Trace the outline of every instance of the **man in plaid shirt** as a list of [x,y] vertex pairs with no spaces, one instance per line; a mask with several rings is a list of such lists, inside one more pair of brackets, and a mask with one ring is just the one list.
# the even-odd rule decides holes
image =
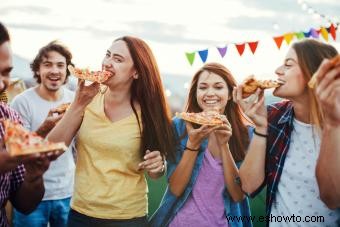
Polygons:
[[[9,224],[6,216],[5,207],[7,200],[10,200],[14,207],[24,213],[30,213],[38,204],[44,195],[43,174],[48,168],[51,160],[56,158],[57,154],[34,155],[22,157],[11,157],[5,149],[3,140],[4,134],[4,129],[2,124],[0,122],[0,204],[0,227],[7,227]],[[0,94],[3,93],[8,86],[9,82],[10,72],[12,69],[12,55],[9,42],[10,40],[8,31],[0,21]],[[13,121],[21,122],[20,116],[5,103],[0,101],[0,119],[9,119]]]

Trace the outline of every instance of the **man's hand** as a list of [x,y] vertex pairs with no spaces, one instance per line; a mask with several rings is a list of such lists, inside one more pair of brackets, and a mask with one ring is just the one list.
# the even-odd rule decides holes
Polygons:
[[49,168],[50,162],[56,160],[58,157],[62,152],[63,151],[49,151],[51,152],[33,154],[25,156],[24,156],[20,158],[25,167],[26,170],[25,181],[32,182],[42,177],[42,176],[47,170]]
[[64,114],[58,114],[57,110],[55,109],[51,109],[48,114],[48,115],[45,120],[41,125],[36,131],[37,134],[42,137],[45,138],[48,133],[54,128],[58,121],[62,118]]

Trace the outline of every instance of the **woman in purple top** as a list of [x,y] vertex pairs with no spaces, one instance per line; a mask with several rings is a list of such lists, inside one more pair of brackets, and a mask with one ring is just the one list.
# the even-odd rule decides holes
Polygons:
[[189,226],[209,227],[230,226],[251,226],[251,222],[234,221],[228,218],[244,216],[250,216],[248,202],[238,183],[238,168],[235,162],[239,162],[243,160],[249,142],[248,131],[238,105],[232,101],[232,91],[236,83],[228,69],[221,64],[210,63],[203,66],[193,77],[185,112],[199,112],[213,110],[217,110],[226,117],[222,126],[216,126],[198,125],[185,122],[181,119],[175,118],[173,122],[179,142],[177,149],[176,160],[168,160],[168,170],[167,174],[169,185],[161,204],[150,222],[151,226],[168,226],[172,227]]

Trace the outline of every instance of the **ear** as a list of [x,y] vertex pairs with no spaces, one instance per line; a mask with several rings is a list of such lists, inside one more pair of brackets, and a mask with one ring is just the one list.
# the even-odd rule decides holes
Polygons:
[[136,79],[138,79],[139,76],[138,76],[137,72],[133,74],[133,78]]

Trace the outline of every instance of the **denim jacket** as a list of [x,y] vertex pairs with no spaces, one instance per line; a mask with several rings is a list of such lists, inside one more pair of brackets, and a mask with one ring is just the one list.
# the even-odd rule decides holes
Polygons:
[[[180,197],[176,197],[170,190],[168,185],[159,207],[151,218],[150,221],[150,226],[155,227],[167,227],[186,202],[192,191],[198,176],[201,167],[203,162],[204,152],[208,144],[208,140],[207,139],[202,142],[200,148],[199,153],[195,164],[193,170],[191,177],[184,191]],[[233,202],[225,187],[225,189],[223,193],[225,212],[226,217],[233,217],[250,216],[249,202],[247,198],[240,202]],[[188,138],[187,136],[180,140],[179,146],[177,147],[176,158],[175,162],[171,161],[167,161],[167,178],[168,180],[176,168],[183,154]],[[173,120],[173,124],[178,140],[184,133],[186,128],[183,120],[175,117]],[[249,221],[229,221],[229,226],[234,227],[248,226],[252,227],[252,223]]]

